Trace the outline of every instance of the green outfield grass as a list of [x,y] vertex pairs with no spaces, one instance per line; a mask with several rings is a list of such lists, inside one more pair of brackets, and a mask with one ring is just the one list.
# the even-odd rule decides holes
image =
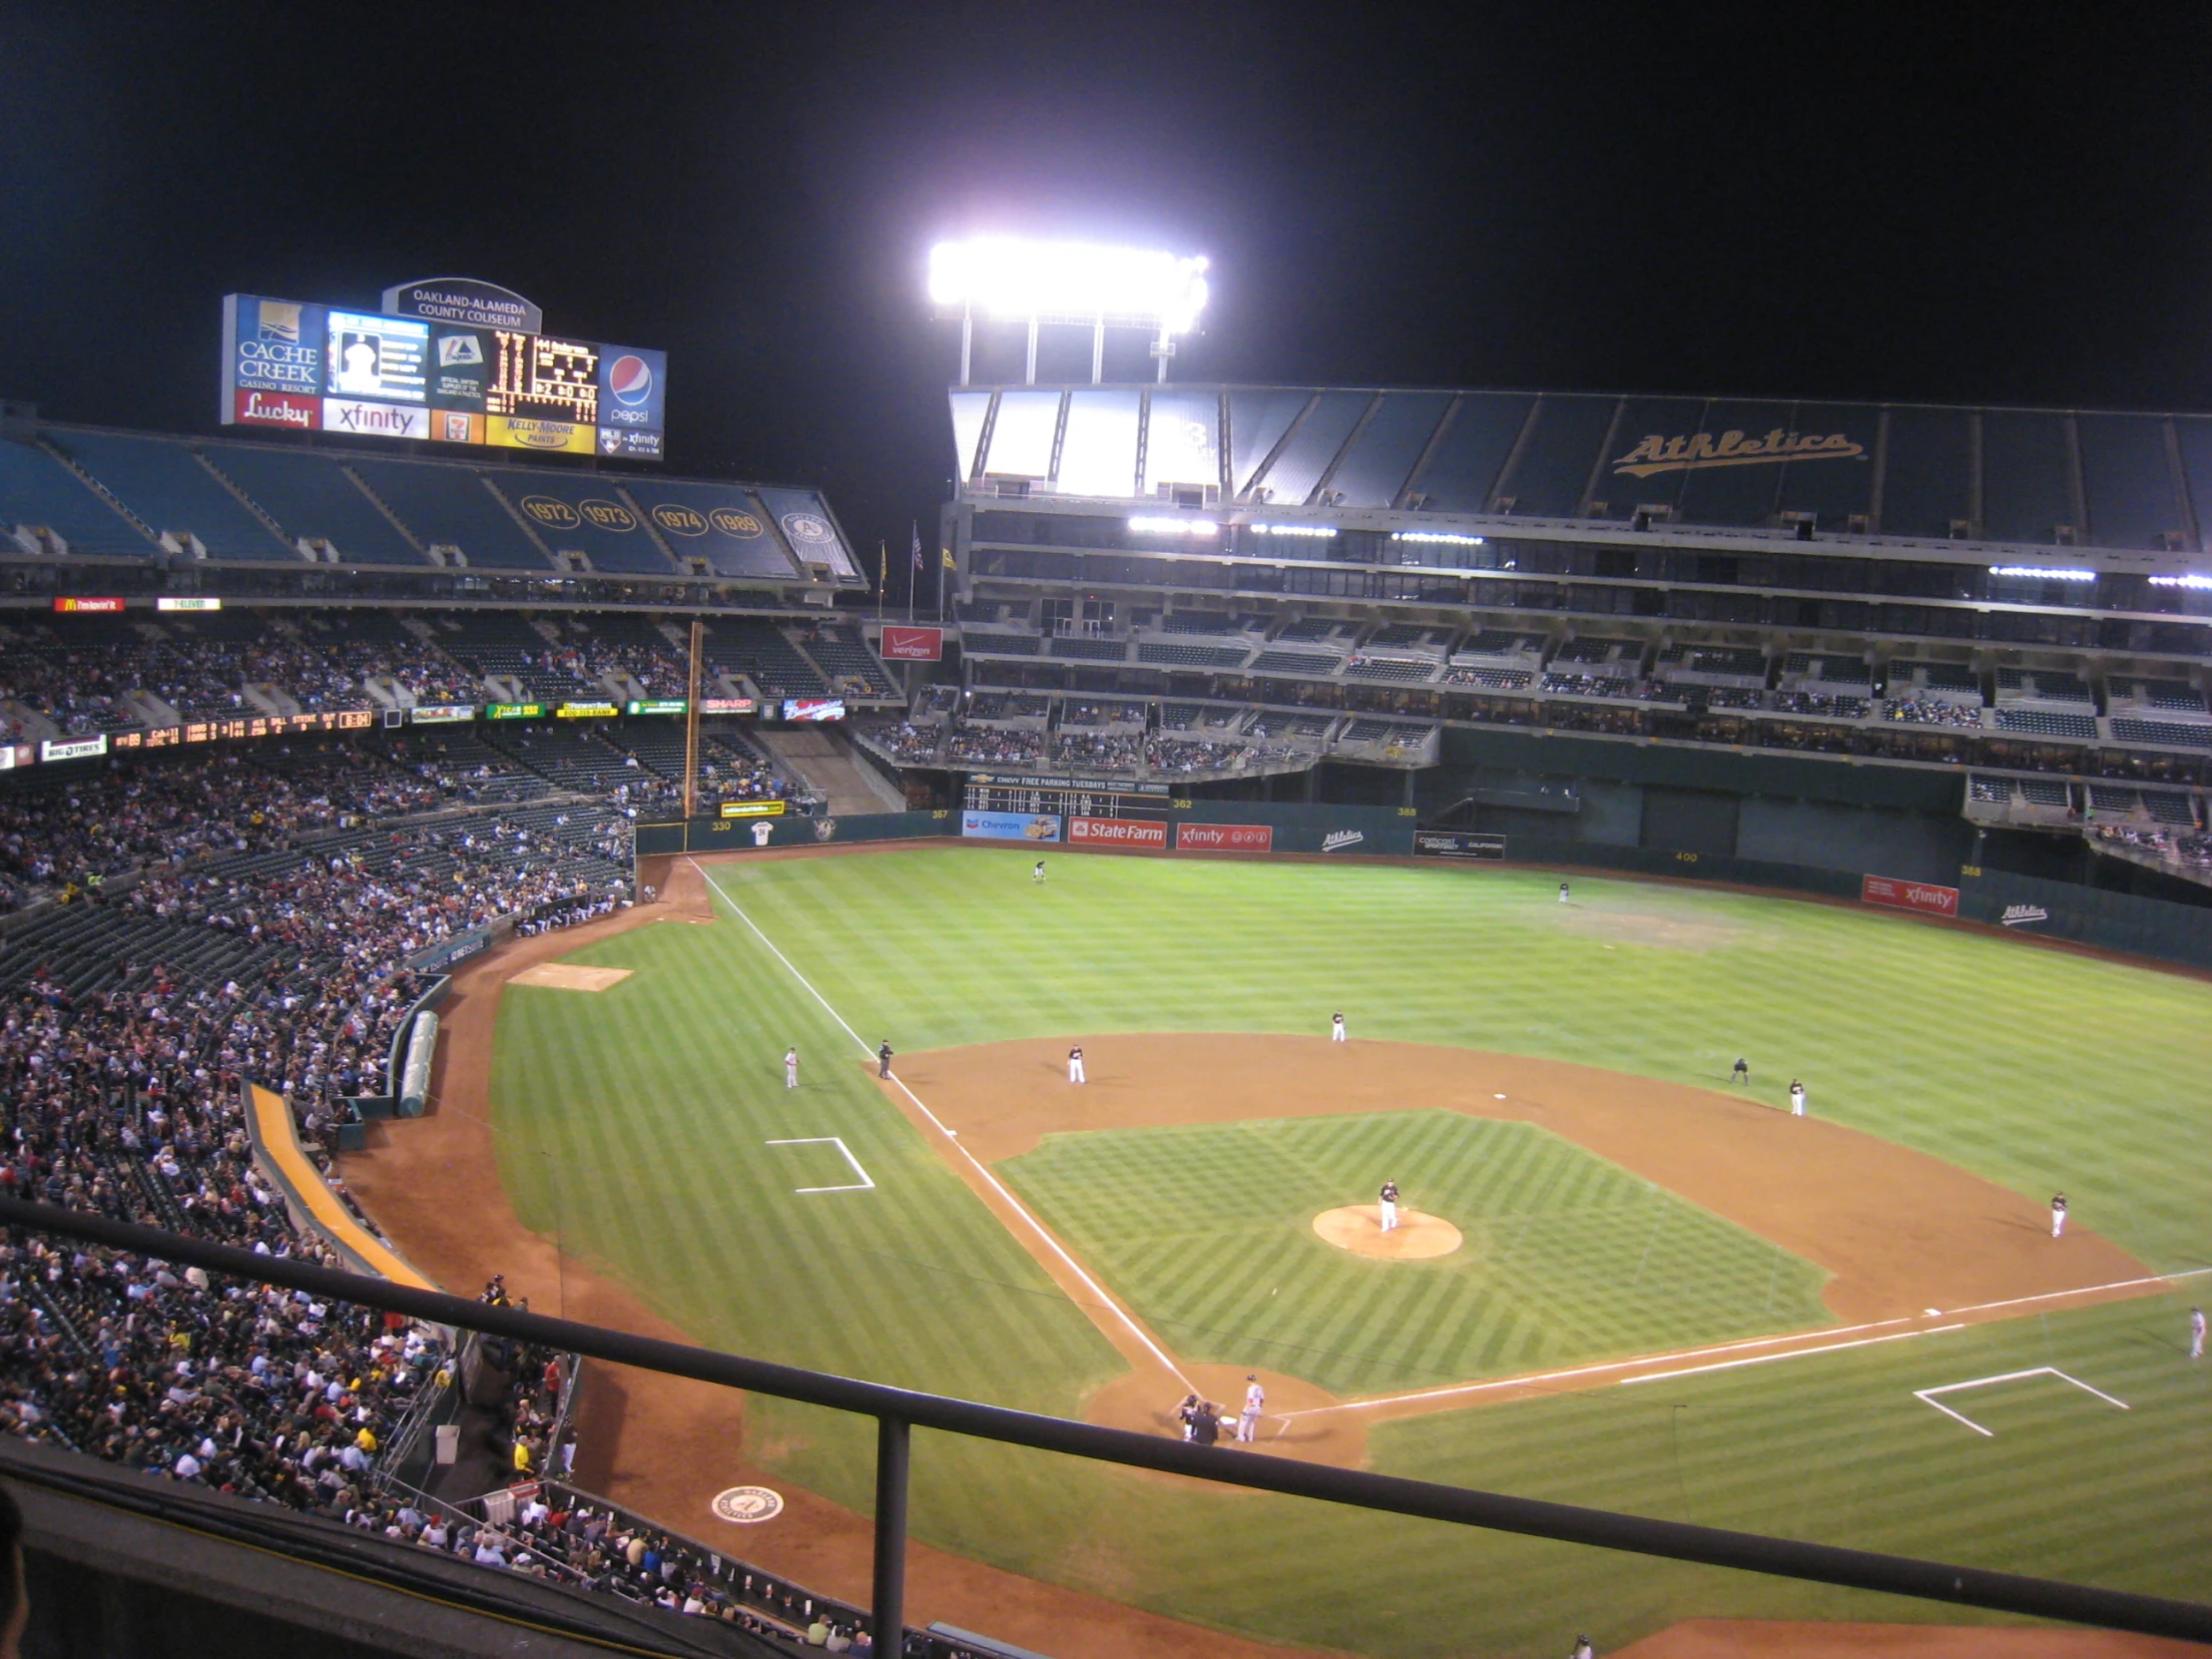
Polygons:
[[[1536,1127],[1428,1110],[1333,1119],[1278,1120],[1053,1136],[1000,1170],[1054,1231],[1117,1289],[1179,1357],[1297,1375],[1341,1395],[1389,1391],[1829,1324],[1819,1295],[1826,1276],[1812,1265]],[[1465,1237],[1459,1252],[1429,1262],[1391,1263],[1354,1257],[1313,1235],[1311,1218],[1373,1188],[1379,1171],[1419,1172],[1403,1186],[1407,1203],[1452,1219]]]
[[[2212,1263],[2212,984],[1835,905],[1574,876],[1574,905],[1556,903],[1556,876],[1508,870],[1049,856],[1051,884],[1031,886],[1032,849],[949,847],[718,866],[717,882],[788,961],[726,907],[721,926],[659,925],[579,951],[573,959],[637,971],[600,995],[510,986],[499,1027],[494,1086],[502,1171],[525,1221],[626,1282],[699,1341],[794,1363],[1070,1415],[1122,1363],[885,1101],[857,1061],[881,1037],[904,1051],[1021,1037],[1177,1029],[1319,1032],[1341,1006],[1360,1035],[1554,1056],[1680,1082],[1719,1084],[1739,1052],[1774,1105],[1794,1073],[1809,1082],[1816,1112],[1935,1154],[2037,1199],[2063,1186],[2078,1219],[2169,1273]],[[1813,1359],[1385,1425],[1372,1440],[1374,1466],[1523,1493],[2179,1594],[2212,1596],[2212,1370],[2181,1359],[2183,1317],[2185,1294]],[[1557,1648],[1580,1625],[1610,1646],[1692,1614],[1953,1618],[1952,1612],[1239,1494],[1198,1494],[1034,1454],[925,1435],[917,1460],[917,1534],[996,1563],[1264,1637],[1397,1656]],[[1272,1326],[1247,1297],[1176,1302],[1171,1269],[1114,1240],[1140,1239],[1146,1190],[1118,1208],[1080,1200],[1084,1158],[1110,1160],[1136,1189],[1168,1182],[1183,1134],[1252,1135],[1230,1127],[1069,1138],[1019,1159],[1019,1178],[1138,1303],[1166,1323],[1317,1351],[1363,1355],[1374,1368],[1490,1368],[1490,1337],[1333,1332],[1331,1308]],[[1700,1215],[1706,1289],[1643,1286],[1632,1226],[1575,1259],[1557,1230],[1519,1269],[1564,1315],[1539,1341],[1605,1347],[1628,1327],[1660,1348],[1711,1340],[1710,1331],[1805,1322],[1814,1286],[1778,1251],[1749,1273],[1740,1235]],[[752,1451],[794,1481],[864,1508],[872,1430],[830,1414],[756,1400]],[[1913,1399],[1914,1388],[2047,1363],[2130,1401],[2124,1414],[2037,1390],[1992,1399],[1988,1440]],[[1251,1164],[1258,1190],[1237,1198],[1239,1227],[1312,1201],[1311,1176]],[[837,1135],[876,1184],[870,1192],[796,1193],[841,1179],[835,1149],[766,1141]],[[783,1089],[782,1048],[801,1044],[807,1086]],[[1331,1148],[1357,1165],[1360,1197],[1374,1180],[1367,1150]],[[1527,1193],[1497,1192],[1498,1214],[1540,1207]],[[1307,1120],[1318,1148],[1341,1126]]]

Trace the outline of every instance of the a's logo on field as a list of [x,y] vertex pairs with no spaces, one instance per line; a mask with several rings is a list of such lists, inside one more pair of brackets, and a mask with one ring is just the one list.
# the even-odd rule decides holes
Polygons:
[[833,541],[833,535],[827,521],[812,513],[794,513],[785,516],[782,521],[784,528],[794,541],[818,545]]
[[718,1519],[739,1524],[756,1524],[773,1519],[783,1511],[784,1501],[780,1494],[772,1489],[759,1486],[741,1486],[722,1490],[711,1502],[711,1510]]
[[539,523],[555,528],[574,528],[581,522],[576,509],[566,502],[547,496],[534,494],[523,498],[521,505],[526,513]]
[[636,528],[636,520],[630,509],[619,503],[598,498],[589,498],[580,503],[582,516],[599,529],[616,532],[630,532]]
[[651,516],[655,524],[665,532],[687,536],[705,535],[708,527],[706,519],[696,509],[673,503],[663,503],[651,509]]
[[1328,830],[1323,839],[1323,851],[1333,851],[1364,843],[1364,832],[1356,830]]

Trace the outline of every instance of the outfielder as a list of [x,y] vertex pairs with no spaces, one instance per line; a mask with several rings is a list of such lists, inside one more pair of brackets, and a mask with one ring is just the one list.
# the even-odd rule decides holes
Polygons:
[[1045,862],[1041,858],[1034,864],[1032,876],[1034,884],[1044,884],[1046,880]]
[[796,1046],[791,1046],[786,1051],[784,1062],[787,1078],[787,1089],[796,1089],[799,1085],[799,1056]]
[[2195,1360],[2203,1358],[2207,1333],[2207,1319],[2201,1307],[2192,1307],[2189,1322],[2191,1342],[2189,1358]]
[[1070,1049],[1068,1057],[1068,1081],[1073,1084],[1084,1084],[1087,1080],[1085,1074],[1083,1051],[1079,1045]]
[[1333,1015],[1331,1029],[1331,1041],[1338,1043],[1344,1043],[1348,1041],[1347,1021],[1344,1013],[1338,1012]]
[[1386,1179],[1380,1190],[1379,1199],[1379,1208],[1381,1231],[1385,1232],[1395,1230],[1398,1224],[1397,1207],[1399,1195],[1397,1186],[1393,1179]]
[[1562,881],[1559,886],[1558,901],[1563,904],[1570,902],[1570,889],[1568,881]]
[[2055,1239],[2061,1237],[2066,1219],[2068,1206],[2064,1193],[2057,1193],[2051,1201],[2051,1213],[2052,1219],[2051,1236]]
[[1802,1082],[1793,1080],[1790,1089],[1791,1110],[1793,1116],[1802,1117],[1806,1115],[1807,1092]]
[[1235,1438],[1241,1444],[1255,1441],[1257,1424],[1264,1410],[1266,1392],[1254,1374],[1248,1374],[1244,1402],[1239,1415]]

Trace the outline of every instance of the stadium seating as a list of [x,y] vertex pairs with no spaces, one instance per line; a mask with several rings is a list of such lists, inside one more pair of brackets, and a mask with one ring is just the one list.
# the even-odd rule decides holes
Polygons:
[[280,526],[293,543],[306,539],[328,542],[340,563],[419,567],[432,563],[425,551],[392,523],[355,481],[340,458],[321,454],[304,454],[239,444],[208,446],[204,453],[211,464]]
[[681,569],[659,546],[644,514],[627,497],[619,480],[576,479],[543,469],[501,468],[483,473],[509,507],[531,526],[541,544],[557,554],[571,549],[583,553],[594,570],[649,575],[675,575]]
[[425,545],[455,545],[471,567],[543,571],[552,567],[552,561],[502,498],[486,486],[483,476],[470,467],[456,463],[414,461],[361,457],[351,462],[354,475]]
[[717,621],[707,631],[702,651],[720,673],[749,676],[765,696],[802,698],[827,696],[830,688],[777,627],[765,622],[745,620]]
[[54,446],[71,456],[156,532],[190,533],[203,544],[210,558],[297,563],[299,553],[260,519],[209,470],[185,442],[119,432],[75,431],[56,438]]
[[22,535],[34,527],[54,532],[72,554],[96,554],[137,559],[150,558],[160,550],[152,537],[104,500],[54,456],[31,444],[10,438],[0,440],[0,522]]

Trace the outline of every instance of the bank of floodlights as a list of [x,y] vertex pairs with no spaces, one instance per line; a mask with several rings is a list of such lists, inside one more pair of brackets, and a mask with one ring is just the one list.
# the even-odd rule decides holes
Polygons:
[[2094,570],[2013,565],[1991,565],[1987,573],[2001,578],[2038,579],[2077,583],[2094,582],[2098,575]]
[[1038,330],[1044,324],[1086,326],[1093,331],[1092,383],[1102,379],[1104,334],[1107,327],[1141,329],[1155,334],[1152,351],[1164,381],[1177,336],[1193,332],[1209,297],[1206,258],[1071,242],[1041,242],[1009,237],[987,237],[936,245],[929,255],[928,295],[943,316],[957,316],[962,323],[961,384],[968,383],[974,321],[1024,322],[1028,330],[1027,380],[1035,383]]
[[2178,575],[2153,575],[2148,578],[2151,585],[2196,590],[2212,590],[2212,576],[2190,573]]

